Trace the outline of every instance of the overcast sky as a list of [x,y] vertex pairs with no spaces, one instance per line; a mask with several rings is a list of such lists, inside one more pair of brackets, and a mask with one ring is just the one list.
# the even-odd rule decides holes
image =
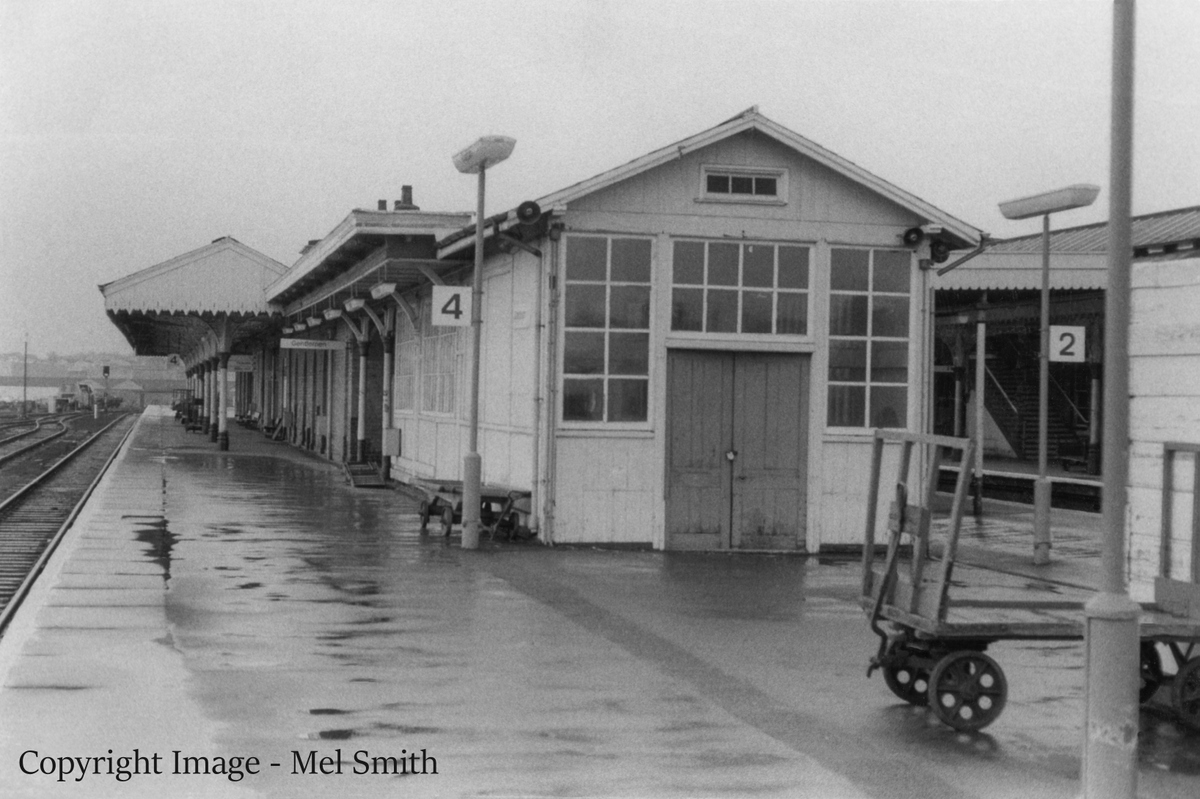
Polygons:
[[[97,286],[228,235],[290,266],[306,240],[323,237],[353,208],[374,208],[377,199],[399,199],[401,184],[411,184],[423,210],[473,210],[475,179],[455,172],[450,156],[482,134],[508,134],[518,141],[512,159],[489,173],[488,213],[548,193],[715,125],[749,107],[996,237],[1038,232],[1038,219],[1014,224],[999,216],[997,202],[1082,181],[1105,187],[1094,208],[1061,214],[1056,227],[1106,219],[1112,5],[1101,0],[1041,2],[803,2],[799,0],[568,0],[484,2],[377,0],[0,0],[0,352],[20,350],[27,332],[31,353],[130,350],[105,315]],[[1133,212],[1144,213],[1200,204],[1200,1],[1155,0],[1139,6]]]

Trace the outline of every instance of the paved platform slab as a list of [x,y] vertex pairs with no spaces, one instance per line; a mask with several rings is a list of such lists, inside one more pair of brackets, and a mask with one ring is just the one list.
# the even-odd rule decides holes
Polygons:
[[[169,419],[147,415],[0,645],[0,795],[37,797],[262,796],[627,796],[709,797],[1064,796],[1077,789],[1081,655],[1078,646],[1014,645],[998,648],[1013,688],[1005,715],[983,734],[957,735],[863,676],[876,644],[857,605],[858,563],[852,559],[499,546],[464,553],[453,541],[419,536],[415,500],[398,491],[352,490],[337,467],[238,429],[226,454]],[[1142,721],[1155,743],[1143,753],[1144,796],[1193,797],[1200,786],[1197,738],[1150,710]],[[159,755],[158,773],[121,780],[108,773],[110,756]],[[24,773],[91,756],[87,776]],[[253,756],[259,773],[233,779]]]

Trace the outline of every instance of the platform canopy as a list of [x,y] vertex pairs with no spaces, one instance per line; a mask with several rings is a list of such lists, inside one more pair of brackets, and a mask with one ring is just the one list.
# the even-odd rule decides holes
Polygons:
[[214,343],[223,335],[229,352],[249,351],[245,343],[272,333],[279,322],[278,310],[266,301],[264,289],[288,271],[286,266],[230,237],[222,237],[203,247],[100,286],[108,316],[131,344],[137,355],[179,355],[193,362],[206,343]]
[[[933,285],[938,290],[1040,290],[1043,245],[1041,233],[989,242],[982,253],[938,278]],[[1050,289],[1104,289],[1107,285],[1107,222],[1050,231]],[[1193,251],[1200,245],[1200,205],[1132,217],[1131,236],[1135,259]]]

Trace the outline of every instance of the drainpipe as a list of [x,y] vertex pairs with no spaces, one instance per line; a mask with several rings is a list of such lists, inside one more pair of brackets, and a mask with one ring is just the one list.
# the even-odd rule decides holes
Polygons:
[[357,441],[356,462],[366,462],[366,420],[365,416],[367,363],[369,351],[369,339],[366,335],[359,339],[359,367],[357,397],[357,410],[358,414],[356,436]]
[[548,401],[544,421],[546,432],[546,461],[545,468],[546,480],[543,501],[544,527],[541,538],[544,544],[553,546],[555,532],[556,456],[555,423],[558,410],[558,314],[561,293],[558,282],[560,255],[560,232],[555,236],[552,231],[550,266],[548,280],[550,291],[547,326],[546,384]]
[[544,269],[544,257],[538,257],[536,262],[534,320],[534,340],[533,344],[534,358],[534,393],[532,409],[533,418],[532,427],[532,472],[529,528],[536,537],[540,531],[538,507],[541,496],[540,484],[541,480],[540,469],[541,428],[543,411],[542,374],[543,359],[541,350],[542,332],[542,312]]

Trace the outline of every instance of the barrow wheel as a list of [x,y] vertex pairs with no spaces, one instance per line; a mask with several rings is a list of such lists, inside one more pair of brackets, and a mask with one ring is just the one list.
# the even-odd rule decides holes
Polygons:
[[444,537],[449,537],[454,523],[454,511],[451,506],[447,506],[442,510],[441,517],[441,521],[442,533]]
[[947,655],[938,662],[930,675],[929,704],[940,721],[957,730],[972,731],[982,729],[994,721],[1004,709],[1007,693],[1007,682],[1002,670],[994,660],[981,652],[960,650]]
[[884,666],[882,670],[886,685],[897,697],[915,706],[924,706],[928,703],[929,695],[929,681],[930,675],[928,670],[906,663],[902,665],[890,666]]
[[1200,658],[1193,658],[1180,667],[1175,677],[1172,687],[1172,697],[1174,706],[1179,713],[1184,723],[1193,729],[1200,730]]
[[1146,703],[1154,696],[1163,681],[1163,673],[1161,657],[1154,641],[1142,641],[1140,648],[1140,674],[1139,703]]

